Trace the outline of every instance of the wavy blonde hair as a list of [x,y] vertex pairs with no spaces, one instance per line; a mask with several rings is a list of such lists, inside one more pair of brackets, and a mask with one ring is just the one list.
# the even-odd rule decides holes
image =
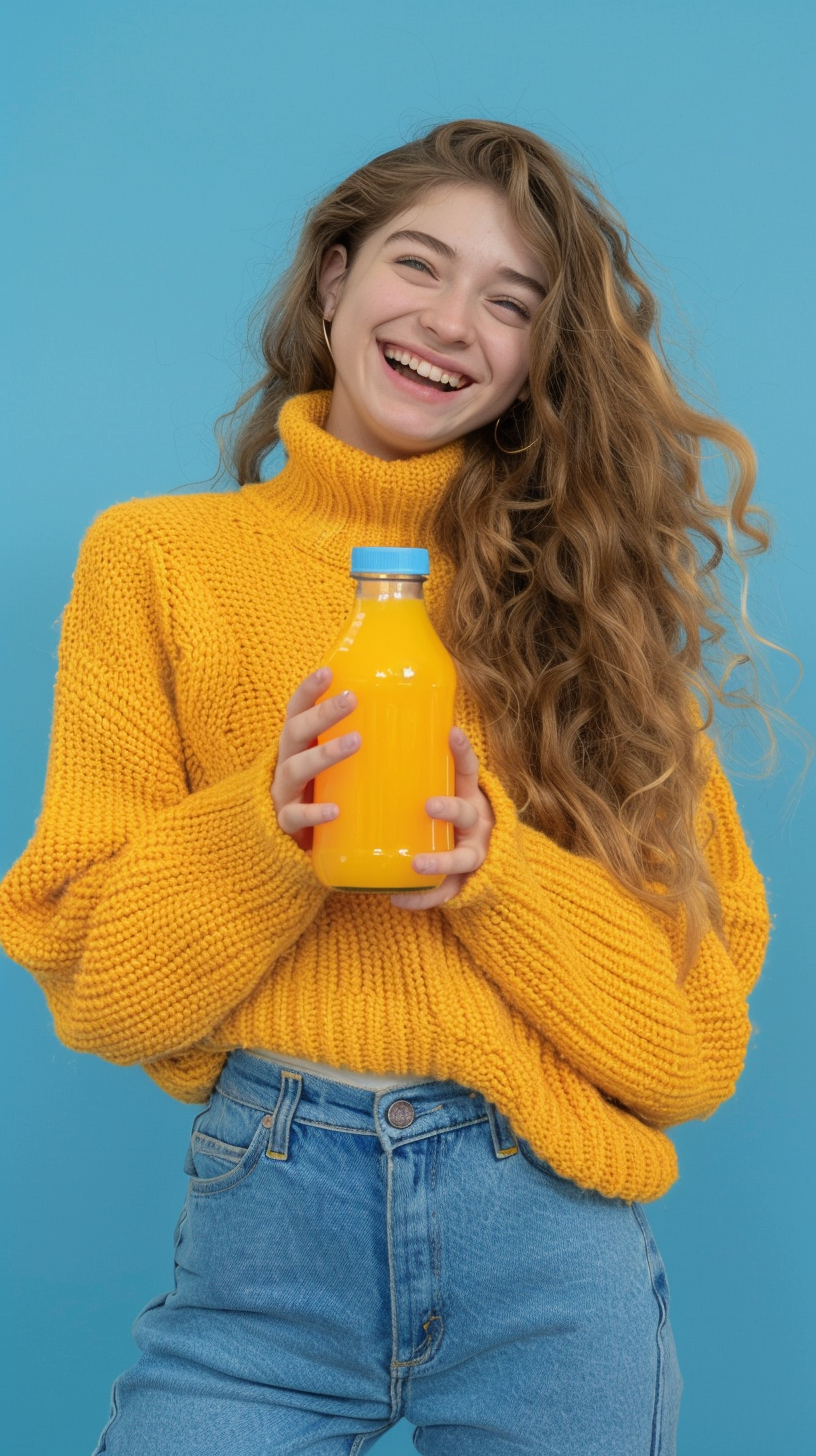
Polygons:
[[[657,301],[634,266],[627,227],[592,182],[538,135],[514,125],[462,119],[436,126],[424,136],[368,161],[308,211],[293,260],[268,299],[260,337],[266,371],[217,425],[222,462],[239,484],[260,479],[264,457],[278,443],[277,418],[286,397],[332,386],[333,368],[324,340],[318,276],[328,247],[343,242],[351,266],[364,239],[441,182],[482,183],[504,196],[521,235],[541,259],[550,288],[531,322],[529,398],[501,420],[504,445],[521,453],[501,453],[489,426],[466,436],[464,462],[439,505],[431,535],[456,567],[442,634],[462,680],[483,711],[493,759],[524,821],[572,851],[597,859],[646,906],[685,919],[684,979],[708,925],[723,933],[719,900],[694,826],[707,771],[698,736],[713,723],[713,704],[759,708],[774,743],[766,712],[754,694],[724,687],[733,666],[751,661],[748,653],[729,653],[722,642],[728,623],[759,639],[747,620],[744,589],[739,616],[728,605],[714,572],[728,552],[746,581],[745,557],[768,550],[768,515],[749,503],[757,472],[754,451],[739,430],[683,399],[659,338]],[[731,484],[725,505],[706,494],[701,477],[702,441],[711,441],[726,463]],[[703,657],[704,646],[721,665],[719,681]]]

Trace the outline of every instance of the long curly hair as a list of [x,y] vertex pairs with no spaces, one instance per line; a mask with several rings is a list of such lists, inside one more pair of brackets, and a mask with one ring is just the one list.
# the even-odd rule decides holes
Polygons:
[[[261,479],[264,458],[278,442],[278,411],[289,395],[332,387],[333,366],[324,341],[319,281],[321,262],[332,243],[347,246],[350,267],[363,240],[440,183],[461,181],[493,187],[506,199],[520,234],[541,259],[550,290],[531,320],[529,397],[502,419],[503,453],[488,426],[466,436],[464,462],[438,507],[431,535],[455,566],[443,636],[462,680],[483,711],[493,760],[524,822],[602,864],[647,907],[684,921],[683,981],[708,926],[723,934],[719,900],[695,825],[707,768],[698,739],[713,721],[714,704],[758,708],[774,743],[767,713],[754,692],[725,688],[733,666],[752,662],[749,653],[729,651],[723,639],[729,625],[772,647],[749,626],[743,593],[739,613],[730,607],[714,572],[727,554],[746,580],[746,557],[768,550],[769,516],[750,502],[756,474],[755,452],[738,429],[683,399],[660,339],[658,301],[635,269],[628,229],[594,183],[540,136],[514,125],[467,118],[446,123],[366,163],[309,209],[294,258],[266,301],[260,339],[266,370],[216,427],[223,465],[239,484]],[[727,502],[718,505],[704,490],[701,471],[705,439],[721,454],[730,480]]]

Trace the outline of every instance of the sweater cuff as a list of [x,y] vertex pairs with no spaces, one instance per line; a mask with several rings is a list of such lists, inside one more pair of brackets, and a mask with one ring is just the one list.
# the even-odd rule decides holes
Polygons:
[[542,890],[558,904],[581,903],[585,913],[597,902],[599,922],[603,925],[611,885],[616,895],[625,894],[599,861],[567,850],[550,836],[521,822],[514,802],[495,773],[482,767],[478,777],[479,786],[490,801],[496,821],[492,831],[486,858],[480,867],[470,874],[457,894],[439,907],[455,923],[458,911],[506,909],[508,903],[526,900],[540,913]]

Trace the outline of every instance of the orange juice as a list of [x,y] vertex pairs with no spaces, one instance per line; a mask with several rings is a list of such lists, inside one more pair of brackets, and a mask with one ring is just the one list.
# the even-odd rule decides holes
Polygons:
[[318,702],[351,688],[357,701],[354,710],[317,738],[320,744],[357,729],[362,741],[357,751],[314,776],[314,803],[336,802],[340,811],[337,819],[314,826],[311,856],[316,876],[325,885],[337,890],[396,891],[440,885],[446,875],[421,875],[411,867],[414,855],[454,849],[454,830],[449,821],[430,818],[425,807],[428,797],[454,795],[455,769],[447,738],[454,722],[455,666],[427,616],[422,583],[429,574],[428,551],[411,548],[354,548],[350,574],[358,580],[354,606],[335,645],[324,661],[333,671],[332,682]]

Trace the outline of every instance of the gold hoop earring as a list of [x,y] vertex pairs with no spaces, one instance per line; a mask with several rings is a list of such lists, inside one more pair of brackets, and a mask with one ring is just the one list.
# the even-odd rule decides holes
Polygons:
[[543,436],[539,435],[534,441],[528,442],[528,444],[513,450],[506,449],[500,443],[497,436],[497,427],[503,417],[500,415],[494,424],[494,441],[497,447],[502,453],[511,454],[522,453],[538,444]]
[[332,352],[328,333],[326,327],[326,319],[324,315],[322,318],[322,326],[327,348],[333,362],[334,362],[334,357]]

